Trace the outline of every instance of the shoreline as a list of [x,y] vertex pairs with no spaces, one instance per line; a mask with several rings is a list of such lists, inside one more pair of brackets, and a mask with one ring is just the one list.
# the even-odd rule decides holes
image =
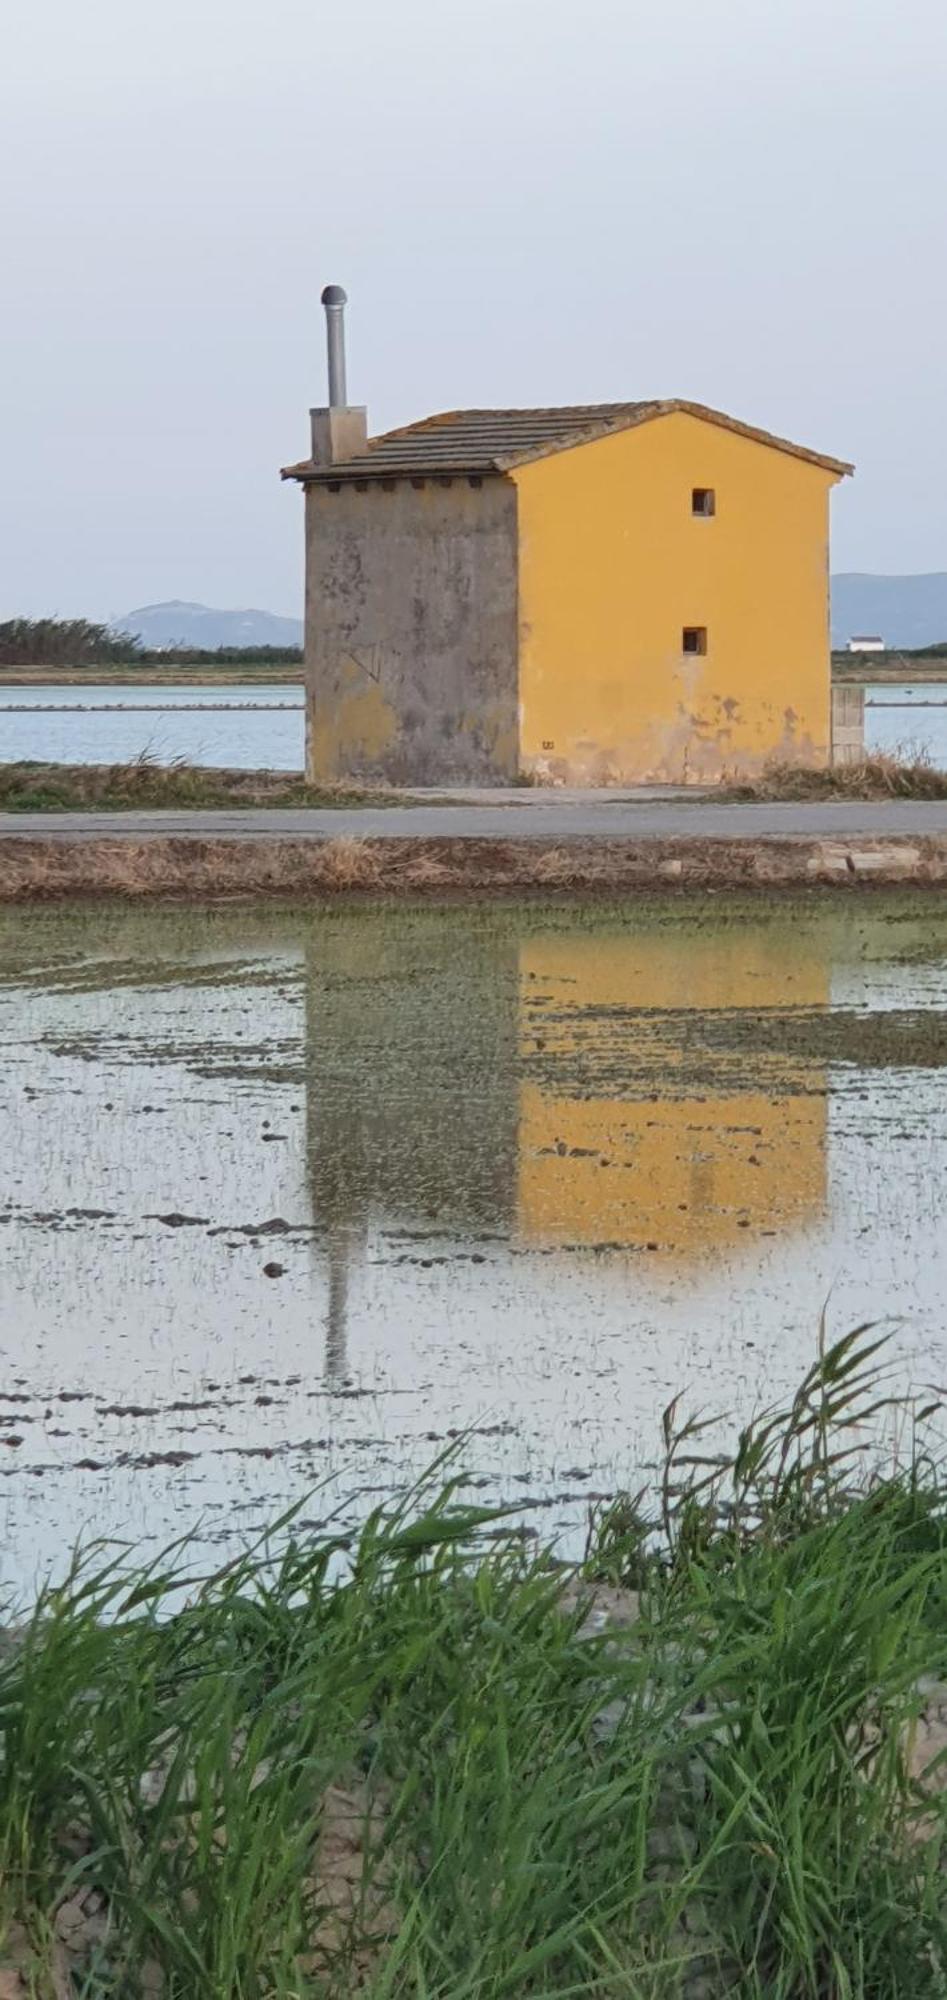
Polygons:
[[591,898],[649,891],[828,888],[848,890],[905,884],[935,888],[947,885],[947,835],[708,837],[699,834],[637,839],[582,837],[565,839],[427,836],[303,838],[261,836],[250,841],[232,837],[154,833],[143,836],[11,834],[0,838],[0,902],[105,897],[133,900],[156,897],[240,899],[275,896],[326,902],[344,895],[377,898],[580,894]]
[[[83,666],[59,667],[26,664],[0,666],[0,688],[74,686],[228,686],[282,684],[305,685],[305,670],[301,662],[284,665],[216,663],[199,663]],[[947,683],[947,657],[883,658],[874,663],[857,656],[834,656],[830,677],[833,685],[870,687],[937,685]]]
[[261,666],[220,666],[195,664],[175,667],[79,667],[54,669],[36,666],[0,666],[0,688],[86,686],[91,687],[232,686],[303,685],[304,675],[301,665],[283,667]]

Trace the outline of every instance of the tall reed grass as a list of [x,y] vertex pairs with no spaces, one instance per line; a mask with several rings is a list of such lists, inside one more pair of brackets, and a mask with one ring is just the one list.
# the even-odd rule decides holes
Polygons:
[[[707,1429],[667,1412],[663,1472],[591,1522],[586,1560],[574,1578],[500,1511],[465,1506],[455,1472],[442,1462],[404,1502],[375,1511],[354,1540],[332,1530],[303,1537],[286,1518],[270,1540],[209,1580],[187,1576],[187,1548],[133,1574],[118,1554],[87,1551],[9,1635],[0,1671],[0,1872],[8,1954],[28,1991],[128,2000],[298,2000],[363,1993],[373,2000],[501,2000],[501,1996],[743,1996],[754,2000],[942,2000],[947,1991],[947,1921],[938,1772],[918,1769],[917,1730],[947,1672],[947,1487],[914,1428],[887,1465],[866,1450],[884,1418],[917,1419],[891,1396],[877,1339],[865,1329],[823,1349],[792,1404],[751,1424],[730,1455],[712,1450]],[[628,1625],[595,1627],[601,1577],[638,1592]]]

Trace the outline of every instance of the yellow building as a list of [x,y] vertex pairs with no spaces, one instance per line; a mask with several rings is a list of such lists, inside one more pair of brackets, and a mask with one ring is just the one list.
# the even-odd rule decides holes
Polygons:
[[308,773],[311,779],[373,778],[398,783],[509,783],[529,774],[548,782],[710,781],[733,769],[752,770],[776,755],[822,764],[831,754],[827,507],[831,488],[851,467],[695,404],[674,400],[549,409],[451,412],[369,439],[364,411],[337,404],[312,412],[312,455],[283,474],[302,483],[306,497],[306,645]]

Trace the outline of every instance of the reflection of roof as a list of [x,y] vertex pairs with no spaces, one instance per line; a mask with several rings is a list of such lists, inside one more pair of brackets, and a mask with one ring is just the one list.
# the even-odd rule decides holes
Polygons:
[[283,477],[318,482],[404,476],[501,474],[527,461],[593,441],[651,420],[676,413],[686,414],[806,461],[842,477],[854,467],[739,422],[722,413],[694,403],[672,400],[535,409],[454,411],[436,415],[370,440],[366,453],[327,466],[306,461],[284,468]]

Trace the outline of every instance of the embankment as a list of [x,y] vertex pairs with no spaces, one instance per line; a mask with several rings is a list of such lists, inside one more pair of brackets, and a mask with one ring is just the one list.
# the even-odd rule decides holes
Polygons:
[[481,895],[562,891],[610,894],[660,889],[778,888],[807,886],[853,888],[901,883],[947,885],[947,835],[866,838],[736,837],[577,838],[557,841],[525,838],[353,838],[207,837],[159,834],[146,837],[11,836],[0,839],[0,901],[105,896],[140,898],[152,896],[225,897],[278,895],[319,899],[350,892],[374,896],[465,893]]

